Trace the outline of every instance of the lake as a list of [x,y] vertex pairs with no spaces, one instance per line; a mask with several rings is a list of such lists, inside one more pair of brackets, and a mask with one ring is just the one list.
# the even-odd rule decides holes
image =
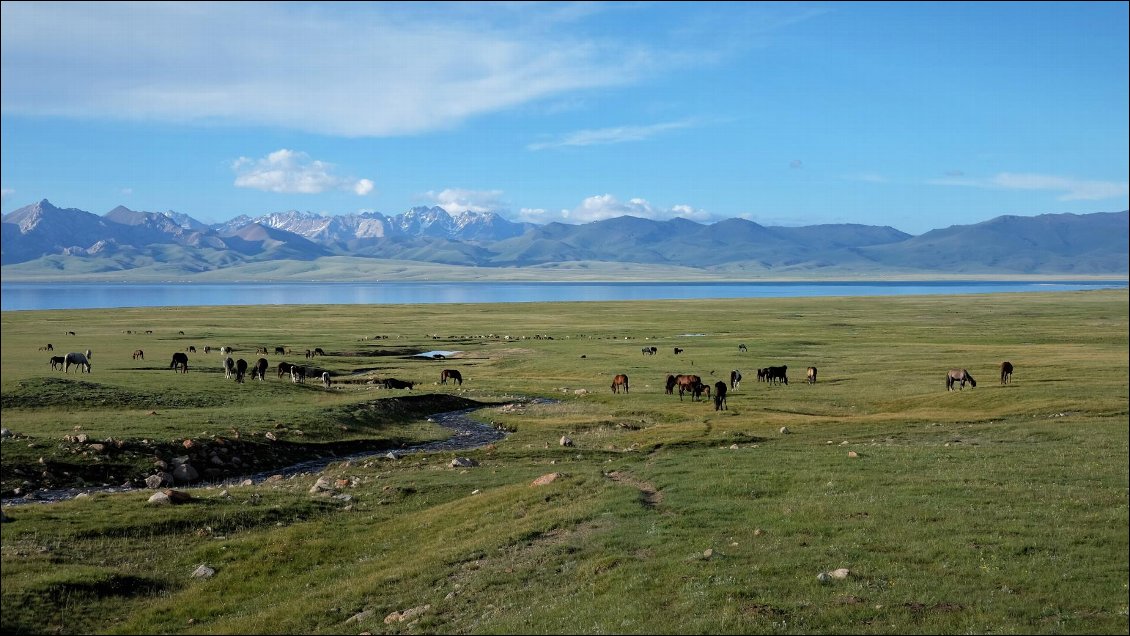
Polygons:
[[67,309],[98,309],[132,307],[329,304],[375,304],[492,303],[693,299],[975,294],[1088,290],[1126,288],[1128,281],[1025,281],[1020,281],[738,282],[633,283],[461,282],[275,283],[190,283],[148,284],[114,283],[3,283],[0,287],[0,311]]

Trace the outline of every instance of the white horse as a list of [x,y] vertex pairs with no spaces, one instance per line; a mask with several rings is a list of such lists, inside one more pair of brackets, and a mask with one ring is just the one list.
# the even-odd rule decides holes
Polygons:
[[231,379],[235,368],[235,364],[230,356],[225,356],[222,361],[222,367],[226,375],[227,379]]
[[325,388],[329,389],[331,385],[330,374],[327,372],[322,372],[322,382]]
[[73,364],[84,372],[89,373],[91,372],[90,354],[89,350],[85,353],[73,352],[66,354],[64,362],[64,368],[65,372],[69,372],[69,367]]

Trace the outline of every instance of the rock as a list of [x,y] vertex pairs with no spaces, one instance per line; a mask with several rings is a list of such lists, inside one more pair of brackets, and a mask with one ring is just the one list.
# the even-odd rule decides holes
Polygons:
[[540,476],[531,483],[531,486],[541,486],[549,484],[553,482],[557,479],[563,476],[561,473],[554,472]]
[[365,610],[354,615],[347,619],[346,619],[345,623],[349,624],[366,620],[374,615],[374,610]]
[[158,491],[151,496],[148,500],[147,503],[151,505],[171,505],[171,501],[167,494],[162,491]]
[[846,455],[850,458],[858,458],[859,456],[857,452],[853,451],[849,451]]
[[785,434],[789,434],[791,431],[787,428],[789,427],[782,426],[779,430],[780,434],[785,435]]
[[193,498],[190,494],[183,492],[170,489],[163,490],[163,492],[172,504],[181,504],[190,502]]
[[564,447],[570,447],[574,446],[574,442],[570,437],[566,436],[562,436],[559,441],[559,444]]
[[0,438],[8,438],[14,436],[11,430],[7,428],[0,428]]
[[430,604],[428,604],[389,614],[384,620],[385,624],[391,624],[397,622],[402,622],[414,619],[430,609]]
[[312,487],[307,491],[311,494],[317,494],[335,491],[331,480],[325,477],[319,477]]
[[182,463],[175,468],[172,475],[176,482],[187,483],[193,482],[199,478],[199,473],[190,463]]
[[709,560],[713,557],[713,552],[712,548],[707,548],[709,549],[704,550],[703,555],[702,555],[704,560]]
[[145,480],[145,483],[147,487],[151,489],[155,489],[159,488],[165,484],[164,480],[160,474],[149,475]]
[[817,576],[818,581],[823,584],[831,581],[831,576],[826,572],[820,572]]
[[849,576],[850,572],[847,568],[840,568],[835,570],[828,573],[832,578],[839,579],[845,579]]
[[214,569],[206,565],[202,564],[192,572],[191,576],[194,578],[211,578],[215,573]]
[[450,463],[450,467],[455,468],[465,468],[477,466],[478,462],[472,459],[464,457],[458,457],[453,459]]
[[277,441],[277,436],[272,432],[269,431],[265,433],[265,437],[269,440],[273,441]]

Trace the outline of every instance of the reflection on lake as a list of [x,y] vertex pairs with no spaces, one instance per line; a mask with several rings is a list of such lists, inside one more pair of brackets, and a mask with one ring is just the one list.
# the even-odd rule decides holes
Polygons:
[[2,283],[1,310],[81,309],[135,307],[327,304],[376,304],[495,303],[685,299],[919,295],[1054,291],[1125,288],[1127,280],[1115,281],[1044,281],[774,282],[597,283],[458,282],[442,283],[217,283],[213,284],[49,283]]

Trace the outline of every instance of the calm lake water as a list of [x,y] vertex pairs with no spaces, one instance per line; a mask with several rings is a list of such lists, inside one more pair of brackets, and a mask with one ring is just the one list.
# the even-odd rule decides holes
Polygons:
[[137,307],[260,305],[339,304],[517,303],[522,302],[648,300],[679,299],[923,295],[1090,290],[1124,288],[1129,283],[1122,281],[1022,281],[808,282],[568,283],[490,282],[408,283],[256,283],[212,284],[139,284],[3,283],[0,287],[0,311]]

